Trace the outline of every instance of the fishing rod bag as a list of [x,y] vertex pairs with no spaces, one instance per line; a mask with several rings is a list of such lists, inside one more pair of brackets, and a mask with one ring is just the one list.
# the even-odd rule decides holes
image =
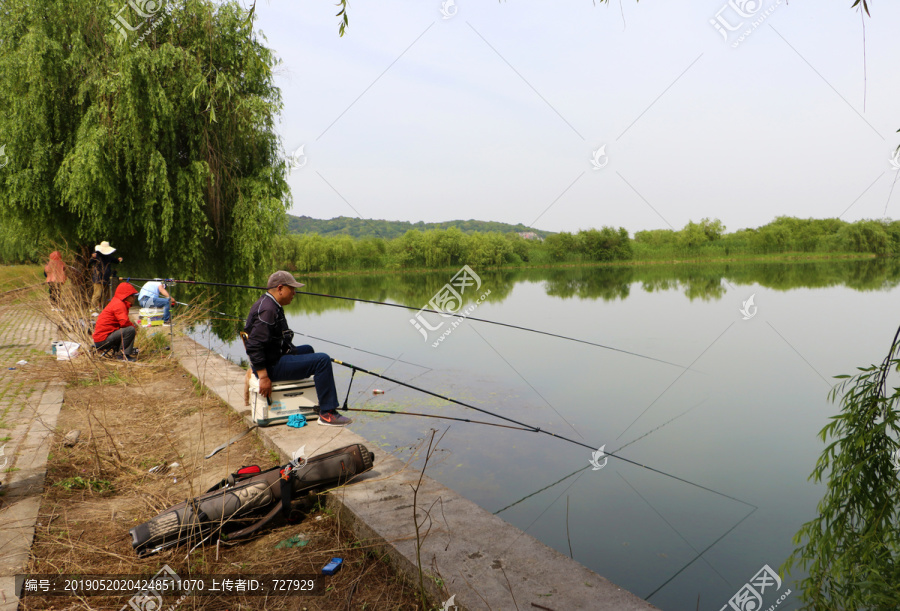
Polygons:
[[[301,495],[316,490],[322,490],[345,483],[355,476],[372,468],[375,456],[362,444],[355,444],[309,458],[306,463],[299,466],[289,463],[284,466],[262,471],[257,467],[246,467],[220,481],[204,494],[173,506],[147,522],[130,529],[133,548],[139,556],[149,555],[165,548],[181,545],[190,541],[200,541],[217,533],[220,539],[231,541],[248,536],[258,531],[280,513],[288,518],[292,501]],[[233,531],[234,527],[248,522],[249,526]],[[224,533],[230,526],[233,532]]]

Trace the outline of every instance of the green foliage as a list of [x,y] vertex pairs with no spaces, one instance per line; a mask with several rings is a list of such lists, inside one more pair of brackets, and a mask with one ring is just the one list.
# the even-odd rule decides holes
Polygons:
[[[608,227],[550,234],[543,240],[525,239],[516,233],[472,232],[453,226],[448,229],[408,230],[399,237],[388,240],[376,237],[353,239],[346,233],[328,236],[315,233],[279,236],[274,241],[275,265],[291,271],[304,272],[423,269],[446,269],[468,265],[481,268],[562,263],[583,263],[676,258],[700,259],[723,258],[739,255],[769,255],[791,253],[865,254],[890,255],[900,252],[900,221],[866,220],[850,223],[835,219],[801,219],[782,216],[761,227],[726,233],[721,220],[704,218],[698,223],[690,221],[679,231],[664,229],[637,232],[632,240],[625,229]],[[327,224],[338,219],[316,222]],[[344,225],[341,230],[353,231]]]
[[818,516],[805,524],[795,536],[794,543],[800,545],[784,565],[788,570],[798,563],[809,575],[800,584],[802,599],[809,609],[895,609],[900,573],[900,475],[892,463],[893,452],[900,450],[900,412],[897,408],[900,397],[900,388],[893,388],[888,396],[888,377],[900,364],[898,356],[899,329],[887,356],[880,366],[870,365],[853,376],[841,375],[842,382],[831,391],[830,398],[834,400],[841,395],[842,412],[820,431],[821,440],[827,444],[811,476],[817,483],[827,478],[826,493],[818,506]]
[[900,221],[864,220],[850,223],[836,219],[804,219],[782,216],[759,228],[743,229],[725,234],[725,228],[718,219],[702,219],[700,223],[689,222],[681,231],[661,230],[642,231],[635,234],[633,253],[635,259],[683,258],[722,258],[737,255],[758,255],[792,253],[862,253],[884,255],[900,253]]
[[718,219],[711,220],[707,218],[703,218],[699,224],[689,221],[687,225],[680,231],[676,235],[676,243],[683,248],[692,249],[715,241],[719,239],[724,231],[724,227]]
[[110,385],[123,385],[132,383],[133,379],[126,374],[122,374],[117,370],[112,370],[105,378],[93,379],[83,379],[78,382],[81,386]]
[[603,227],[600,231],[592,229],[578,232],[577,241],[579,250],[587,261],[604,261],[627,260],[632,257],[631,242],[627,231],[623,228],[616,230],[611,227]]
[[676,231],[669,229],[661,229],[657,230],[649,230],[636,232],[634,238],[635,243],[646,244],[653,247],[668,246],[674,245],[676,241]]
[[137,338],[136,345],[140,349],[142,361],[149,357],[165,355],[170,348],[170,336],[167,330],[157,328],[157,330],[146,330],[140,333]]
[[453,227],[464,233],[487,232],[509,233],[532,232],[543,238],[552,233],[533,229],[521,224],[513,225],[499,222],[471,220],[458,220],[430,223],[421,222],[393,221],[377,219],[365,219],[341,216],[330,219],[316,219],[306,216],[288,215],[288,232],[300,234],[319,234],[324,236],[347,235],[354,238],[375,237],[387,240],[400,237],[410,230],[417,230],[423,232],[430,230],[447,230]]
[[253,31],[253,20],[237,2],[215,3],[205,0],[172,3],[123,42],[111,21],[118,9],[130,25],[144,22],[126,3],[79,0],[5,0],[0,29],[0,141],[4,142],[11,163],[0,173],[0,226],[14,221],[24,236],[91,246],[104,238],[114,244],[122,256],[177,273],[251,278],[270,256],[270,236],[283,228],[288,191],[273,122],[281,107],[280,93],[273,83],[273,69],[279,62]]
[[327,237],[317,234],[288,235],[275,238],[275,265],[291,271],[306,272],[381,269],[436,269],[457,268],[465,265],[480,268],[522,265],[528,263],[612,261],[630,259],[632,255],[631,241],[625,228],[604,227],[600,230],[586,230],[574,235],[565,232],[548,236],[545,242],[523,238],[515,233],[481,232],[467,233],[453,226],[445,230],[433,229],[425,231],[409,230],[400,237],[390,240],[369,237],[355,240],[345,235]]
[[81,489],[100,493],[111,492],[115,489],[110,481],[92,478],[85,478],[78,476],[63,479],[53,485],[69,490],[77,490]]

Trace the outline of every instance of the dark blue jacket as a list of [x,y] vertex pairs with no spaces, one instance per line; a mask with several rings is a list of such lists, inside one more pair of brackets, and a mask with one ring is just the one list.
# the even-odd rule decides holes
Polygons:
[[254,370],[262,368],[268,369],[276,364],[280,360],[281,356],[292,351],[293,332],[289,329],[282,306],[267,292],[251,306],[244,330],[248,336],[245,342],[248,358]]
[[96,258],[91,257],[90,262],[92,283],[97,284],[101,283],[109,285],[111,276],[113,263],[117,261],[117,257],[114,257],[113,254],[105,255],[95,250]]

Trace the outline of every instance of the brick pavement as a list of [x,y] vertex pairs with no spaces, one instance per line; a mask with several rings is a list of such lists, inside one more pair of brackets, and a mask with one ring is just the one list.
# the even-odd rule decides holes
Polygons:
[[[54,327],[33,304],[0,306],[0,449],[0,479],[3,495],[0,499],[0,611],[14,611],[19,605],[15,576],[23,573],[28,562],[44,485],[49,443],[63,400],[63,382],[58,379],[48,379],[45,368],[46,354],[50,348]],[[28,365],[16,365],[19,360],[29,361]]]

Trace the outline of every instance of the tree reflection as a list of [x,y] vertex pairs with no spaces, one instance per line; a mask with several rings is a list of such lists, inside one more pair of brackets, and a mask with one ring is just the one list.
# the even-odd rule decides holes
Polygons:
[[[489,303],[501,303],[507,299],[517,284],[528,283],[542,285],[546,295],[567,299],[615,301],[627,299],[635,283],[645,292],[680,291],[690,300],[716,301],[722,299],[729,286],[756,285],[775,290],[843,286],[860,291],[885,291],[900,285],[900,259],[877,258],[866,260],[793,262],[759,262],[716,264],[628,265],[500,270],[475,270],[481,280],[481,287],[470,286],[462,294],[463,306],[475,301],[490,288]],[[350,310],[357,306],[353,300],[336,299],[328,296],[347,297],[405,305],[412,308],[411,314],[423,307],[451,280],[452,272],[353,275],[298,278],[306,284],[302,292],[323,294],[327,296],[300,294],[286,310],[294,314],[322,314],[329,311]],[[223,340],[234,339],[250,306],[259,296],[260,292],[244,289],[175,285],[175,298],[182,302],[209,295],[213,308],[229,314],[231,318],[220,316],[211,321],[213,332]]]

